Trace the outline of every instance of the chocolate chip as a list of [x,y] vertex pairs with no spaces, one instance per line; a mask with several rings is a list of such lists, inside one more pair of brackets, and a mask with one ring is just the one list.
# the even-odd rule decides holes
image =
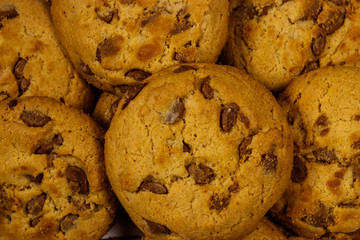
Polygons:
[[147,17],[140,22],[140,26],[143,27],[144,27],[148,24],[156,19],[160,14],[161,13],[155,13]]
[[332,223],[333,223],[333,219],[331,215],[329,213],[329,209],[328,209],[321,203],[320,202],[315,213],[310,215],[310,214],[306,217],[305,218],[306,222],[316,227],[326,227]]
[[188,144],[183,141],[183,152],[189,152],[190,153],[191,152],[191,148],[189,144]]
[[240,120],[243,124],[244,122],[245,127],[248,128],[250,127],[250,121],[248,117],[242,112],[240,110],[239,114]]
[[165,117],[165,124],[173,124],[178,121],[182,118],[185,111],[185,107],[181,99],[177,99],[179,100],[176,100],[174,104],[173,104],[171,108]]
[[252,140],[252,136],[247,136],[249,137],[244,138],[242,142],[240,143],[238,148],[239,154],[239,158],[245,160],[247,160],[249,154],[250,155],[252,153],[252,149],[250,149],[247,147],[251,144]]
[[328,117],[324,114],[323,114],[319,116],[315,122],[315,126],[327,126],[328,124]]
[[318,149],[313,152],[314,155],[317,159],[317,161],[328,163],[331,163],[337,160],[339,160],[338,159],[334,151],[332,150],[328,150],[328,148],[327,147],[323,147]]
[[110,38],[105,39],[102,43],[99,44],[96,53],[96,60],[100,62],[102,62],[102,60],[103,58],[115,56],[120,50],[121,49],[121,45],[124,40],[122,36],[118,35],[117,35]]
[[360,121],[360,114],[358,114],[354,116],[354,120],[356,121]]
[[145,220],[147,224],[150,229],[151,233],[158,235],[166,235],[170,234],[170,230],[164,225],[147,220]]
[[138,85],[129,86],[125,93],[123,97],[124,99],[124,103],[122,107],[120,108],[123,110],[127,107],[131,100],[133,100],[138,94],[146,85],[147,84],[136,84]]
[[215,195],[211,196],[209,203],[209,208],[212,210],[222,211],[228,205],[230,201],[230,197],[222,197],[217,194],[213,194]]
[[339,6],[345,6],[346,4],[346,0],[328,0],[331,2]]
[[192,163],[186,167],[187,170],[190,175],[194,178],[196,183],[202,185],[210,183],[211,181],[215,179],[215,175],[213,170],[209,167],[201,163],[198,165],[194,164],[196,163]]
[[73,222],[79,218],[79,215],[70,213],[64,217],[60,223],[60,230],[65,233],[66,232],[76,227],[75,223]]
[[327,128],[320,131],[320,136],[324,136],[328,134],[330,130],[330,128]]
[[191,70],[195,70],[195,71],[199,69],[197,68],[192,66],[186,65],[181,65],[181,66],[177,68],[174,70],[173,69],[173,73],[179,73]]
[[46,194],[44,193],[41,194],[35,197],[27,203],[26,208],[26,212],[29,214],[33,215],[37,215],[42,211],[46,198]]
[[11,5],[2,5],[4,6],[0,6],[0,21],[1,21],[6,18],[8,19],[12,19],[18,16],[19,15],[15,8],[15,6]]
[[320,66],[320,64],[318,60],[314,61],[312,61],[307,63],[304,67],[301,73],[301,75],[314,70],[319,68]]
[[79,168],[74,166],[70,166],[66,171],[65,175],[67,179],[71,189],[75,192],[77,192],[80,194],[86,194],[89,192],[89,188],[88,184],[87,177],[83,170]]
[[299,157],[295,156],[294,155],[293,167],[291,177],[292,182],[296,183],[300,183],[304,181],[306,178],[308,173],[307,172],[307,168],[305,164]]
[[24,110],[20,116],[20,118],[27,126],[32,127],[41,127],[47,124],[47,123],[52,119],[41,112],[37,110],[29,111],[31,110]]
[[168,192],[167,188],[162,184],[152,179],[145,179],[141,184],[139,188],[140,191],[150,191],[157,194],[167,194]]
[[35,154],[49,154],[54,150],[55,146],[59,146],[62,145],[63,141],[63,139],[61,135],[55,135],[50,141],[46,142],[41,145],[35,150]]
[[221,113],[221,117],[220,121],[221,127],[222,128],[224,132],[229,132],[236,123],[236,119],[238,114],[240,111],[240,107],[235,103],[230,103],[230,104],[225,106]]
[[112,20],[114,15],[114,11],[109,5],[105,3],[105,4],[97,8],[95,8],[95,11],[99,19],[106,22],[106,23],[110,23]]
[[150,75],[151,77],[151,73],[145,71],[140,69],[133,69],[129,70],[126,74],[125,72],[125,77],[128,77],[138,81],[141,81],[149,77]]
[[238,193],[240,191],[240,187],[238,183],[238,182],[235,181],[232,185],[228,187],[228,191],[231,193]]
[[118,99],[114,101],[111,105],[110,109],[109,110],[109,119],[111,120],[115,114],[116,111],[118,106],[121,99],[122,98],[118,98]]
[[19,80],[18,85],[19,91],[21,96],[25,91],[27,91],[28,88],[30,84],[30,81],[24,78],[23,78]]
[[15,107],[18,103],[19,102],[15,99],[11,100],[8,104],[8,105],[11,109]]
[[261,155],[261,165],[264,167],[265,171],[269,172],[271,171],[275,171],[277,164],[277,156],[272,153],[267,153],[269,154],[265,154]]
[[351,146],[353,149],[360,149],[360,137],[358,140],[354,142]]
[[37,217],[37,218],[30,220],[29,225],[31,226],[29,227],[34,227],[40,222],[41,218],[42,217]]
[[13,72],[15,76],[15,78],[19,80],[23,78],[24,76],[23,77],[25,67],[27,63],[26,59],[20,58],[19,59],[16,63],[13,69]]
[[25,175],[27,179],[31,182],[38,184],[40,184],[42,181],[43,177],[43,173],[41,173],[36,176],[35,177],[31,175]]
[[181,33],[191,28],[191,25],[187,24],[189,23],[183,22],[177,22],[179,23],[175,23],[175,24],[171,30],[170,30],[169,34],[174,35]]
[[326,38],[323,34],[319,34],[318,36],[312,39],[312,41],[311,48],[314,55],[315,56],[320,56],[320,55],[323,51],[325,46]]
[[338,9],[339,10],[330,12],[325,23],[321,23],[320,26],[324,31],[327,35],[334,33],[337,30],[343,25],[345,18],[345,12],[342,11]]
[[204,78],[204,79],[201,86],[201,91],[205,98],[206,99],[212,99],[214,96],[214,88],[213,90],[210,86],[210,81],[211,79],[209,75],[208,77]]
[[81,60],[79,58],[79,60],[78,64],[81,71],[86,74],[92,76],[90,75],[94,75],[95,74],[91,71],[90,67]]

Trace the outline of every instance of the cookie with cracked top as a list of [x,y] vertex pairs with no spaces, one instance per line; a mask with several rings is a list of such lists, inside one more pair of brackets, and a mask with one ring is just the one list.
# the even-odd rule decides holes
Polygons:
[[244,72],[233,67],[210,64],[183,64],[164,69],[148,78],[149,83],[130,98],[122,97],[105,137],[105,163],[110,183],[125,209],[138,227],[149,237],[159,239],[181,238],[192,239],[236,239],[251,232],[269,209],[281,196],[289,181],[292,167],[292,140],[289,127],[282,109],[268,90]]
[[44,1],[32,0],[25,1],[19,0],[0,0],[0,100],[10,98],[15,99],[30,96],[47,96],[63,102],[67,105],[81,109],[85,111],[90,111],[94,102],[94,94],[92,89],[80,75],[76,72],[71,63],[64,54],[55,35],[51,18],[49,6]]
[[294,79],[298,76],[312,70],[330,65],[343,65],[360,66],[359,42],[360,20],[359,2],[354,0],[319,0],[315,1],[301,0],[245,0],[236,2],[238,7],[232,12],[230,19],[229,38],[223,53],[223,62],[244,69],[255,78],[263,83],[272,91],[281,91]]
[[288,121],[291,126],[295,144],[294,159],[294,167],[292,171],[291,182],[283,197],[279,200],[272,210],[272,215],[282,221],[295,232],[302,236],[322,238],[335,233],[354,234],[360,232],[360,224],[357,220],[360,213],[359,203],[360,189],[359,159],[360,153],[360,98],[358,94],[360,87],[359,79],[360,69],[353,67],[342,67],[338,66],[318,69],[303,75],[293,81],[284,92],[280,94],[279,101],[286,113]]
[[114,218],[118,203],[107,180],[103,158],[103,143],[104,130],[97,125],[88,115],[77,109],[68,107],[52,98],[42,97],[28,97],[17,100],[5,100],[0,103],[0,234],[1,240],[24,239],[80,239],[100,239],[107,231]]
[[227,36],[228,26],[229,4],[227,0],[164,0],[160,1],[152,0],[84,0],[80,1],[64,0],[53,0],[52,5],[52,15],[57,35],[67,51],[73,63],[80,73],[91,83],[98,88],[109,92],[116,93],[120,91],[119,87],[126,85],[138,84],[155,72],[165,67],[175,64],[193,62],[215,62],[225,43]]

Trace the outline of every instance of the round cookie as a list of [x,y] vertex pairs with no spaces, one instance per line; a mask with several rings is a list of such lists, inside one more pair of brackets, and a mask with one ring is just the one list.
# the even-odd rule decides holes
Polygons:
[[13,99],[31,96],[47,96],[63,102],[67,105],[89,111],[94,101],[93,91],[83,78],[75,71],[70,62],[65,56],[55,35],[49,9],[48,3],[36,0],[0,0],[0,99],[13,98]]
[[107,231],[114,218],[117,207],[117,201],[107,181],[104,163],[102,142],[104,131],[87,115],[80,110],[68,107],[61,103],[46,97],[30,97],[19,100],[5,100],[0,103],[0,234],[1,240],[27,239],[100,239]]
[[143,80],[155,72],[165,67],[184,62],[215,62],[223,47],[227,38],[229,8],[228,0],[163,0],[159,1],[151,0],[85,0],[80,1],[64,0],[54,0],[52,4],[52,15],[56,31],[61,42],[67,51],[73,63],[80,73],[91,83],[98,88],[114,93],[121,91],[121,85],[131,85]]
[[293,145],[289,127],[282,109],[268,90],[244,72],[232,67],[212,64],[182,64],[165,69],[148,78],[149,83],[130,98],[122,97],[105,138],[105,164],[110,183],[125,209],[138,227],[150,238],[165,239],[173,238],[206,239],[236,239],[251,232],[269,209],[281,196],[287,185],[291,174]]
[[360,153],[360,98],[358,93],[360,89],[359,75],[360,69],[353,67],[328,67],[312,71],[294,80],[280,96],[279,101],[287,115],[288,121],[292,128],[292,134],[294,138],[294,167],[292,173],[291,182],[283,197],[279,200],[271,211],[273,215],[299,235],[310,237],[323,237],[333,233],[349,233],[360,232],[360,163],[359,159]]
[[302,74],[317,68],[332,65],[345,65],[360,66],[360,56],[359,52],[360,46],[359,36],[360,32],[360,2],[353,0],[321,0],[317,1],[301,0],[246,0],[237,2],[238,7],[232,12],[229,25],[229,39],[223,52],[224,63],[244,69],[256,79],[262,82],[272,91],[279,91],[284,89],[293,79]]

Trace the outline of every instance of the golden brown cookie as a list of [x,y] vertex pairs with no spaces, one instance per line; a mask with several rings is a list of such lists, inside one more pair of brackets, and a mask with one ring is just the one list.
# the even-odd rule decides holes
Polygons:
[[150,0],[145,1],[125,0],[83,0],[79,1],[65,0],[54,0],[52,4],[52,15],[56,31],[61,42],[67,51],[73,63],[80,73],[91,83],[98,88],[115,93],[119,93],[121,85],[129,85],[141,82],[150,75],[164,67],[184,62],[215,62],[227,38],[229,4],[227,0],[164,0],[160,1]]
[[301,76],[292,83],[288,87],[279,97],[279,101],[287,115],[288,121],[291,126],[295,144],[294,159],[294,167],[292,173],[291,182],[283,197],[279,200],[272,210],[272,215],[279,219],[296,233],[303,236],[321,238],[333,234],[354,234],[360,231],[360,210],[359,206],[360,184],[360,98],[358,93],[360,89],[359,75],[360,69],[353,67],[329,67],[315,70]]
[[80,110],[68,107],[61,103],[46,97],[30,97],[19,100],[5,100],[0,103],[0,234],[0,240],[30,239],[100,239],[107,231],[115,216],[117,201],[107,181],[103,159],[103,153],[102,140],[104,132],[91,118]]
[[108,176],[111,184],[122,204],[138,227],[149,237],[160,239],[178,238],[201,239],[236,239],[254,230],[257,224],[273,204],[280,198],[288,183],[292,167],[292,140],[285,116],[277,102],[267,89],[244,72],[232,67],[210,64],[182,64],[165,69],[149,77],[149,83],[130,98],[122,97],[105,138],[105,162]]
[[12,98],[14,99],[29,96],[47,96],[63,102],[67,105],[89,111],[94,102],[93,97],[93,91],[86,82],[75,70],[62,51],[54,32],[49,7],[46,3],[36,0],[0,0],[0,99]]
[[302,74],[317,68],[332,65],[343,65],[360,66],[360,56],[359,52],[360,46],[359,36],[360,30],[360,2],[353,0],[318,0],[314,1],[304,0],[246,0],[242,1],[233,1],[232,5],[241,5],[232,12],[229,30],[229,39],[224,50],[223,59],[225,63],[244,69],[255,78],[265,84],[270,90],[277,91],[284,89],[293,79]]

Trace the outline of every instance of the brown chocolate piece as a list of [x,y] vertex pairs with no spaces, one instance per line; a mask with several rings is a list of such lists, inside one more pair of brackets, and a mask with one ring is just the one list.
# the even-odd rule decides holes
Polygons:
[[60,230],[65,233],[71,229],[75,228],[76,226],[74,222],[76,220],[79,218],[79,215],[75,214],[69,214],[65,216],[60,223]]
[[293,167],[291,177],[292,182],[296,183],[300,183],[304,181],[306,179],[307,175],[307,168],[305,164],[302,160],[302,159],[296,156],[294,156]]
[[211,196],[209,203],[209,208],[213,210],[213,209],[219,211],[219,212],[223,210],[229,203],[230,201],[230,197],[226,196],[227,197],[223,197],[217,194],[213,194],[215,195]]
[[55,146],[59,146],[62,145],[63,141],[63,139],[61,135],[56,135],[48,142],[46,142],[41,145],[35,150],[35,154],[49,154],[54,150]]
[[150,191],[157,194],[167,194],[168,192],[167,187],[162,184],[156,181],[151,179],[146,179],[148,180],[143,181],[140,186],[139,189],[141,191]]
[[211,181],[215,179],[215,175],[213,169],[201,163],[198,165],[194,164],[196,163],[192,163],[186,167],[189,174],[194,178],[196,183],[202,185],[210,183]]
[[41,127],[47,124],[47,123],[52,119],[41,112],[37,110],[32,110],[34,111],[28,110],[24,110],[20,116],[20,118],[27,126],[32,127]]
[[71,189],[75,192],[79,193],[80,194],[86,194],[89,192],[89,188],[88,184],[87,177],[83,170],[79,168],[74,166],[70,166],[66,171],[65,175],[67,179]]
[[274,171],[275,171],[277,164],[277,156],[272,153],[268,153],[270,154],[263,154],[261,157],[261,164],[265,169],[267,172]]
[[126,74],[125,72],[125,76],[133,79],[137,81],[141,81],[145,79],[150,76],[151,76],[151,73],[145,71],[140,69],[133,69],[129,70]]
[[35,197],[28,202],[26,206],[26,212],[29,214],[33,215],[37,215],[42,211],[46,198],[46,194],[44,193],[41,194]]
[[150,230],[153,234],[162,235],[166,235],[170,234],[170,230],[164,225],[161,225],[161,224],[146,220],[145,220],[147,224],[150,229]]
[[238,113],[240,112],[240,107],[235,103],[231,103],[227,105],[226,105],[224,109],[222,110],[221,115],[220,123],[222,128],[224,132],[230,132],[230,131],[234,125],[235,126]]
[[210,99],[214,98],[214,88],[213,90],[210,86],[210,81],[211,79],[209,75],[208,77],[204,78],[203,82],[201,86],[201,91],[205,98],[206,99]]
[[180,120],[182,118],[185,111],[185,107],[181,99],[179,99],[175,101],[175,102],[172,106],[170,110],[165,117],[165,124],[173,124]]

